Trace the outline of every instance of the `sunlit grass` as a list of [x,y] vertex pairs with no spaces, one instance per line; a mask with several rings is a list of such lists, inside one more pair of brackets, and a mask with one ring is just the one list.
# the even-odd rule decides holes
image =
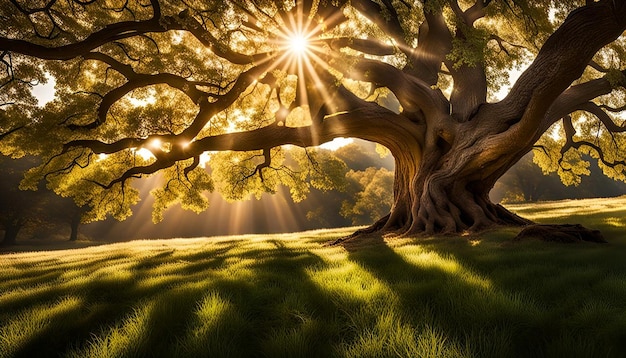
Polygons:
[[274,235],[136,241],[69,250],[8,253],[0,255],[0,357],[171,357],[571,357],[620,356],[626,349],[626,198],[615,198],[512,206],[512,210],[541,222],[578,222],[603,231],[609,244],[558,244],[535,241],[511,242],[518,230],[504,229],[486,233],[480,236],[408,239],[374,237],[356,247],[328,247],[323,244],[352,232],[353,228]]

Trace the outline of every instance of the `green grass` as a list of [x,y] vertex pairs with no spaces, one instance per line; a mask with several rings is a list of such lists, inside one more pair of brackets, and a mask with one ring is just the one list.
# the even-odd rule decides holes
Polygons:
[[0,256],[0,357],[433,357],[623,357],[626,351],[626,197],[612,199],[571,201],[512,206],[520,214],[540,222],[579,223],[602,230],[610,244],[558,244],[535,241],[511,242],[517,230],[503,229],[477,236],[418,239],[393,239],[373,238],[359,246],[326,247],[322,244],[352,232],[353,228],[275,235],[137,241],[66,250],[5,253]]

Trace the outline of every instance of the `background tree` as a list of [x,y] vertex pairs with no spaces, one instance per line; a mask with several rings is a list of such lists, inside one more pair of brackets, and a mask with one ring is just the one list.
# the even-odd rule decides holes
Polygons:
[[342,202],[342,206],[340,212],[342,216],[351,219],[352,225],[364,225],[376,220],[386,214],[390,209],[393,203],[393,195],[392,191],[393,185],[393,173],[385,168],[380,168],[370,167],[362,171],[350,170],[346,175],[348,182],[347,198]]
[[[624,111],[626,0],[539,2],[521,0],[341,1],[226,1],[178,2],[159,0],[114,1],[51,0],[35,3],[17,0],[1,6],[0,55],[4,71],[0,96],[2,152],[14,156],[31,153],[45,158],[42,165],[29,172],[25,184],[33,187],[43,178],[58,192],[92,208],[86,218],[94,221],[110,215],[121,219],[130,215],[130,206],[138,200],[132,181],[161,171],[165,178],[162,188],[155,189],[155,220],[174,202],[193,210],[204,210],[208,204],[203,192],[217,190],[230,200],[276,191],[280,183],[288,186],[294,200],[304,199],[311,186],[322,189],[339,186],[345,166],[334,156],[307,149],[338,137],[356,137],[386,146],[396,160],[391,212],[365,231],[390,231],[402,234],[473,231],[496,225],[521,225],[529,222],[490,202],[488,194],[498,178],[535,147],[545,156],[537,161],[545,170],[562,172],[565,181],[576,181],[587,165],[580,154],[591,154],[609,177],[624,179],[624,123],[618,114]],[[56,100],[38,109],[28,89],[35,81],[44,81],[47,73],[56,79]],[[506,83],[509,71],[531,62],[505,96],[496,93]]]
[[45,209],[41,215],[42,219],[56,226],[64,226],[69,229],[69,235],[67,236],[69,241],[76,241],[79,237],[79,231],[83,215],[90,209],[86,206],[82,207],[77,206],[71,198],[65,198],[57,195],[53,192],[47,191],[40,205]]
[[491,193],[492,200],[506,203],[513,202],[525,202],[604,197],[614,197],[626,194],[626,183],[613,180],[603,174],[596,162],[592,161],[592,158],[586,155],[581,158],[591,163],[588,168],[589,176],[582,175],[579,182],[565,186],[556,172],[548,173],[543,173],[541,169],[533,163],[533,153],[525,156],[500,178]]
[[50,236],[55,232],[61,230],[60,226],[69,226],[69,240],[74,241],[78,239],[78,230],[81,223],[82,214],[86,212],[87,208],[80,208],[76,206],[71,198],[63,198],[48,190],[41,185],[37,190],[20,190],[20,183],[24,176],[24,172],[38,163],[33,157],[25,157],[18,160],[12,160],[4,156],[0,156],[0,205],[0,230],[5,231],[0,245],[15,245],[18,236],[25,229],[37,230],[46,227],[46,235]]
[[4,232],[0,245],[6,246],[15,244],[18,236],[21,230],[28,226],[38,222],[40,215],[40,206],[38,205],[43,196],[43,192],[37,191],[23,191],[19,189],[19,184],[23,177],[25,170],[35,165],[35,161],[30,158],[24,158],[18,161],[12,161],[5,157],[0,156],[0,165],[2,169],[0,177],[0,212],[0,227]]

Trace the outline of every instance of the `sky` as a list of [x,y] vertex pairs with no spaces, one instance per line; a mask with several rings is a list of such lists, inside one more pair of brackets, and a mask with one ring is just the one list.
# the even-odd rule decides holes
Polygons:
[[46,84],[41,83],[33,87],[32,92],[38,101],[39,106],[43,106],[47,103],[53,100],[55,96],[55,92],[54,87],[56,83],[55,79],[52,77],[47,75],[48,80]]

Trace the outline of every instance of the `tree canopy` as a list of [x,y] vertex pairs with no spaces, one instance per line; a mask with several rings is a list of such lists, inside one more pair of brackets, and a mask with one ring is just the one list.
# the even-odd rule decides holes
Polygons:
[[[233,201],[288,185],[295,201],[305,197],[311,186],[322,189],[341,187],[345,164],[332,155],[310,149],[337,137],[355,137],[379,143],[392,153],[396,161],[392,211],[370,228],[405,233],[477,230],[496,224],[522,224],[528,222],[489,202],[488,193],[500,176],[533,148],[537,163],[547,172],[557,172],[565,182],[574,183],[588,171],[584,153],[596,159],[607,177],[626,179],[625,140],[626,78],[626,0],[577,1],[475,0],[392,1],[388,0],[239,1],[93,0],[10,0],[0,8],[0,62],[0,151],[15,158],[27,154],[43,157],[43,164],[29,171],[21,187],[34,188],[42,179],[60,195],[73,197],[78,205],[92,208],[85,220],[127,216],[138,197],[132,181],[161,172],[164,186],[155,189],[154,220],[161,219],[164,209],[176,203],[198,212],[209,205],[203,192],[217,190]],[[40,108],[30,88],[54,77],[56,98]],[[510,71],[523,71],[509,90]]]

